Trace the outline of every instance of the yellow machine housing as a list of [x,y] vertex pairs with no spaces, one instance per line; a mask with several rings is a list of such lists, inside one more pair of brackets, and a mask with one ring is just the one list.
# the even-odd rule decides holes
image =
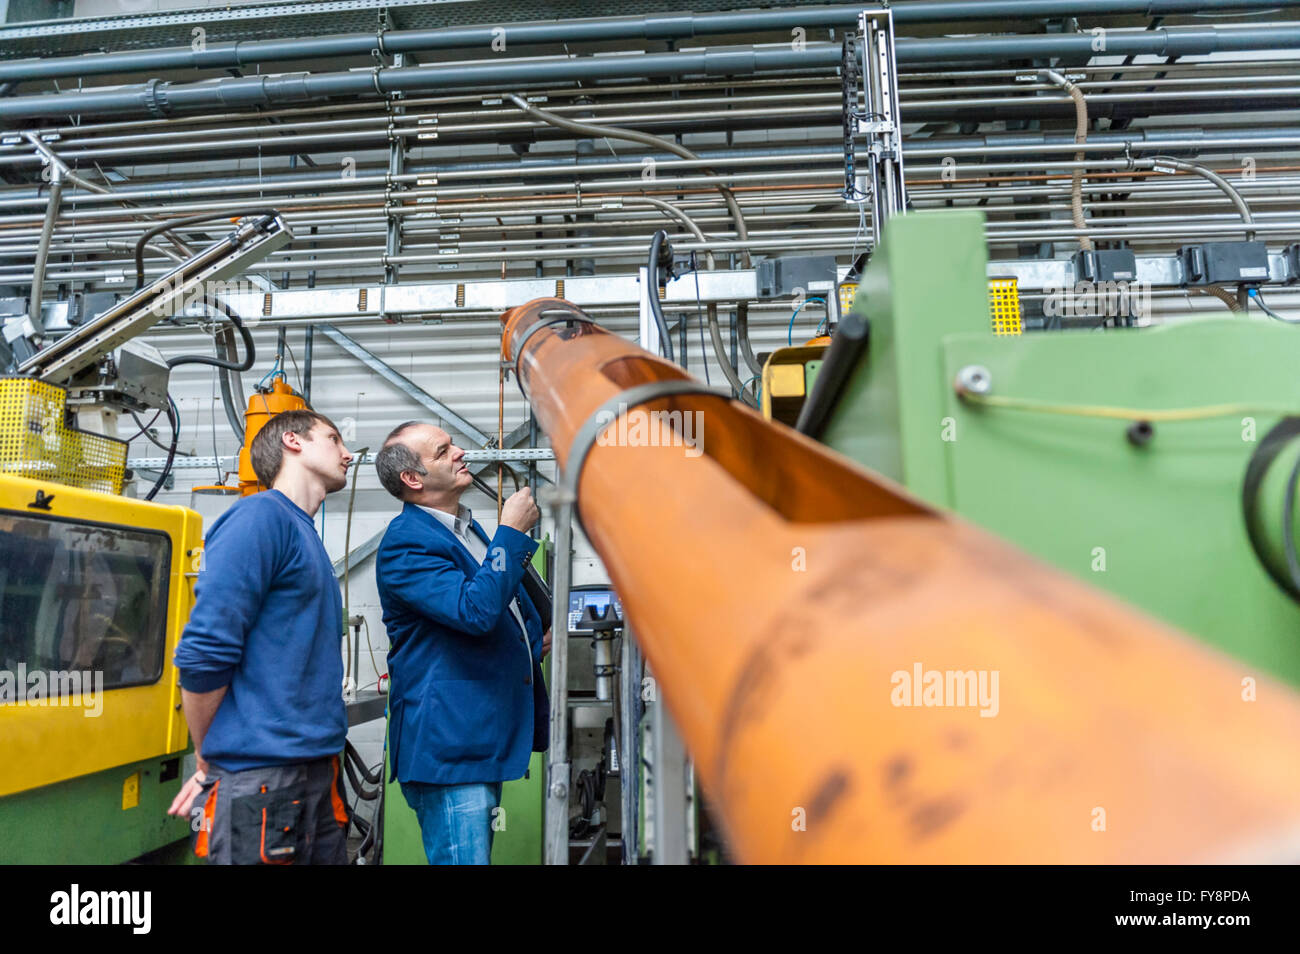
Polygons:
[[[96,716],[85,704],[70,704],[51,693],[47,699],[9,697],[0,707],[0,797],[187,749],[188,735],[180,704],[179,676],[171,658],[194,601],[193,587],[201,564],[202,532],[200,515],[187,508],[146,502],[41,480],[0,475],[0,532],[11,550],[31,540],[32,568],[7,558],[0,568],[0,669],[10,673],[10,691],[18,663],[31,670],[41,669],[42,658],[21,659],[23,641],[48,647],[61,643],[66,650],[97,639],[78,653],[90,671],[109,657],[120,661],[105,674]],[[59,572],[43,583],[36,582],[36,557],[54,554]],[[151,634],[141,634],[130,622],[146,611]],[[139,657],[129,668],[119,663],[133,653]],[[157,646],[160,616],[161,646]]]

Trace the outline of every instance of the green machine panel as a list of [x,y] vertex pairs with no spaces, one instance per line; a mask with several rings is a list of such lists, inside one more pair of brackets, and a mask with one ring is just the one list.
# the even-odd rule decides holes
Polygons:
[[[1300,330],[1261,318],[1190,319],[1148,328],[993,335],[988,314],[982,215],[964,211],[912,214],[890,221],[883,244],[868,268],[853,308],[870,320],[870,344],[846,385],[822,436],[827,444],[904,485],[923,499],[958,513],[1092,585],[1101,587],[1259,669],[1300,687],[1300,606],[1274,582],[1252,548],[1243,511],[1243,485],[1248,464],[1269,430],[1289,411],[1300,413]],[[1272,468],[1260,495],[1262,516],[1282,538],[1280,498],[1292,455]],[[960,372],[973,366],[986,370],[989,390],[984,400],[961,398],[953,385]]]
[[0,798],[0,864],[120,864],[139,859],[157,863],[194,863],[189,819],[168,816],[165,812],[181,789],[183,753],[140,761]]

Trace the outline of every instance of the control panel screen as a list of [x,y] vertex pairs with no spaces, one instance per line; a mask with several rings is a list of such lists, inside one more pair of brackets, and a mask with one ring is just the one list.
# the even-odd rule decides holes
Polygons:
[[587,629],[582,622],[588,607],[594,607],[598,615],[605,614],[612,602],[615,618],[622,619],[622,605],[611,589],[593,589],[591,590],[571,590],[570,595],[568,622],[570,631]]

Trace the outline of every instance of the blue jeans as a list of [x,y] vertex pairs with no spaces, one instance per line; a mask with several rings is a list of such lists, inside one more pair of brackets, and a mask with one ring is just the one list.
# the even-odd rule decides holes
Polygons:
[[401,786],[404,797],[419,819],[424,847],[429,864],[489,865],[493,833],[494,811],[500,803],[502,783],[476,783],[445,785],[403,781]]

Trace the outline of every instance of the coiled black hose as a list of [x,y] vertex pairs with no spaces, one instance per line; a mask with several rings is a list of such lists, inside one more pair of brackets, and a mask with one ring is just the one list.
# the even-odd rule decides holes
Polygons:
[[136,241],[134,251],[136,274],[135,290],[142,288],[145,280],[143,259],[145,246],[152,237],[172,229],[240,216],[260,215],[274,217],[279,215],[278,210],[269,208],[253,208],[249,209],[237,209],[219,213],[209,213],[169,220],[148,228]]
[[234,372],[242,372],[251,369],[255,360],[255,348],[252,336],[236,312],[226,304],[213,297],[204,297],[203,303],[225,314],[239,332],[243,340],[246,354],[243,362],[237,363],[206,355],[181,355],[167,360],[168,369],[185,364],[203,364]]

